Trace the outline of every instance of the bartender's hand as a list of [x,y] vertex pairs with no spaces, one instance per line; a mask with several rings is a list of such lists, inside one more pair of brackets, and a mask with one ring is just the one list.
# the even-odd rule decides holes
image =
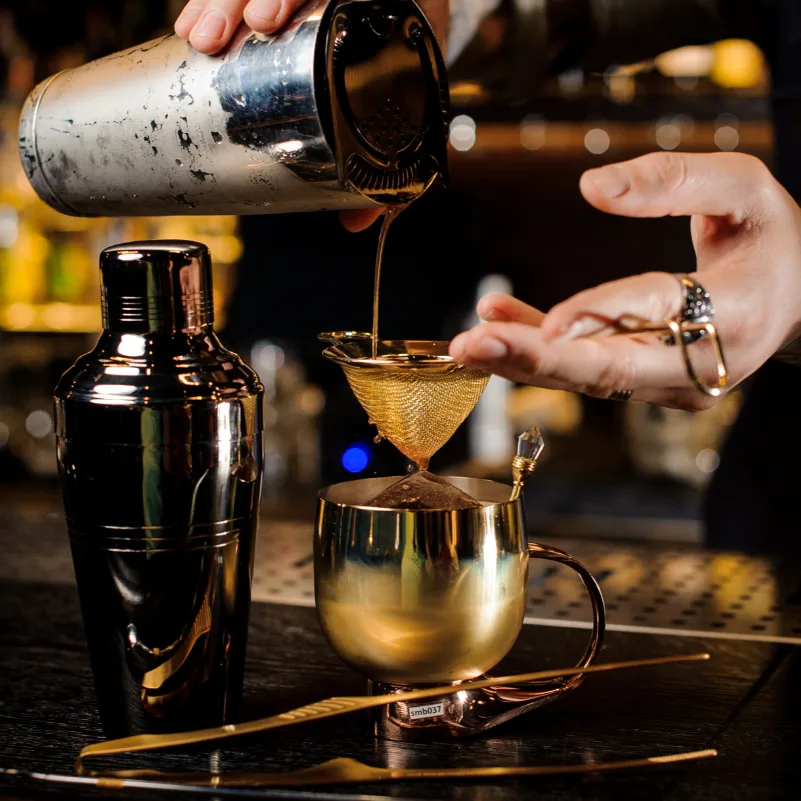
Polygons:
[[[278,32],[299,8],[306,4],[307,0],[189,0],[175,23],[175,31],[178,36],[189,41],[197,51],[207,54],[217,53],[226,46],[243,20],[255,32],[269,34]],[[420,5],[444,51],[448,28],[450,0],[421,0]]]
[[[227,45],[243,20],[256,33],[270,34],[279,31],[299,8],[305,4],[306,0],[189,0],[173,26],[177,35],[189,41],[197,51],[207,54],[215,54]],[[423,0],[420,4],[444,50],[449,18],[449,0]],[[341,217],[344,227],[354,232],[366,229],[381,215],[382,211],[366,209],[342,212]]]
[[[760,160],[741,154],[695,154],[659,153],[585,172],[580,185],[583,196],[596,208],[614,214],[632,217],[692,216],[691,231],[697,258],[697,272],[691,275],[710,293],[715,312],[715,322],[729,367],[731,387],[748,377],[785,344],[801,335],[801,210]],[[458,336],[451,344],[451,355],[459,361],[516,381],[606,398],[616,391],[634,390],[633,400],[698,411],[715,403],[690,385],[679,347],[669,347],[656,335],[619,335],[621,318],[632,316],[656,323],[677,317],[682,305],[682,290],[674,275],[652,272],[608,283],[582,292],[555,306],[547,315],[509,296],[491,295],[479,302],[478,314],[486,322]],[[696,365],[711,361],[710,342],[703,340],[688,346]]]

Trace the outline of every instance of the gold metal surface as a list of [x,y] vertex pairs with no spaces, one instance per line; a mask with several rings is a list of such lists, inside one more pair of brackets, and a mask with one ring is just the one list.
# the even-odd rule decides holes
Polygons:
[[[643,333],[664,334],[671,334],[674,341],[678,343],[689,379],[696,388],[703,393],[712,397],[720,397],[728,386],[728,370],[721,342],[714,323],[690,323],[677,320],[669,320],[663,323],[644,323],[638,322],[630,326],[622,321],[618,333],[627,335]],[[704,331],[710,339],[715,360],[715,383],[707,383],[700,378],[694,366],[688,349],[689,345],[685,341],[683,334],[699,332]]]
[[537,465],[537,461],[516,455],[513,458],[512,464],[513,486],[510,500],[515,501],[520,497],[524,485],[530,476],[535,472]]
[[718,336],[716,326],[712,323],[703,323],[698,330],[703,330],[708,334],[711,340],[716,362],[716,383],[710,386],[700,379],[692,363],[688,350],[688,344],[684,341],[683,332],[692,330],[696,326],[691,326],[671,320],[668,324],[674,338],[679,344],[685,364],[688,375],[695,386],[703,393],[713,397],[719,397],[727,387],[728,381],[728,371],[723,352],[722,344]]
[[421,700],[491,687],[496,684],[510,685],[623,670],[691,662],[708,661],[708,653],[696,653],[603,664],[590,667],[545,670],[531,673],[428,688],[377,696],[334,697],[263,719],[201,730],[180,733],[140,735],[90,744],[82,749],[76,762],[76,774],[83,775],[90,773],[84,766],[84,761],[91,758],[193,745],[278,729],[293,725],[402,702]]
[[315,597],[322,628],[333,649],[350,666],[372,680],[403,686],[433,684],[474,679],[493,667],[508,653],[518,636],[525,611],[528,556],[521,506],[508,502],[509,487],[491,482],[447,477],[449,482],[486,505],[472,509],[411,512],[402,510],[380,510],[360,506],[396,480],[390,477],[343,482],[320,492],[315,543]]
[[373,355],[374,342],[370,334],[348,332],[348,334],[321,334],[320,339],[335,343],[322,353],[325,357],[341,366],[355,395],[382,437],[387,439],[421,469],[427,469],[429,460],[449,439],[474,408],[489,381],[489,375],[479,370],[459,365],[448,354],[449,342],[403,340],[378,342]]
[[379,569],[353,564],[332,578],[325,596],[318,601],[318,610],[327,638],[338,655],[361,674],[382,682],[403,686],[466,680],[479,676],[496,665],[511,649],[519,634],[526,606],[525,581],[527,558],[502,561],[491,574],[480,566],[459,570],[457,575],[440,582],[435,576],[412,577],[407,570]]
[[[525,610],[529,558],[554,558],[578,569],[565,554],[554,555],[546,546],[528,546],[521,503],[509,499],[510,488],[502,483],[446,476],[446,480],[483,504],[478,509],[410,511],[376,509],[363,505],[397,479],[390,477],[343,482],[320,491],[315,537],[315,598],[322,629],[335,652],[350,666],[372,680],[398,686],[414,686],[474,679],[493,667],[510,651],[521,629]],[[603,602],[591,576],[585,577],[597,608],[593,655],[602,637]]]

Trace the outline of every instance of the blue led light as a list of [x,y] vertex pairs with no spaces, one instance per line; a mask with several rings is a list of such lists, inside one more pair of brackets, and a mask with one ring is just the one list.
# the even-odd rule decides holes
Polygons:
[[348,448],[343,454],[341,460],[342,466],[350,473],[360,473],[366,468],[370,460],[370,452],[364,445],[355,445]]

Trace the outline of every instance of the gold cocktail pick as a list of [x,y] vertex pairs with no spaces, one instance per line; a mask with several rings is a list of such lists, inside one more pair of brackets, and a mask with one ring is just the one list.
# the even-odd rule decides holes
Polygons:
[[577,668],[555,669],[504,677],[488,678],[451,685],[416,690],[400,693],[370,696],[334,697],[263,719],[193,731],[168,734],[145,734],[91,744],[82,749],[76,762],[76,774],[85,774],[84,761],[89,758],[199,744],[282,728],[304,722],[314,721],[399,702],[406,702],[454,694],[461,691],[508,685],[586,674],[604,673],[619,670],[709,660],[709,653],[697,653],[618,662]]
[[513,479],[513,487],[510,500],[518,500],[525,483],[536,468],[538,460],[544,449],[544,440],[538,428],[534,427],[518,437],[517,452],[512,461]]

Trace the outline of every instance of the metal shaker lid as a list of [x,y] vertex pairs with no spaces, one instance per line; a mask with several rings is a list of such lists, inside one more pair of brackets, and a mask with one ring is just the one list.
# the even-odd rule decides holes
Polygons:
[[135,333],[160,332],[178,332],[193,333],[213,323],[214,315],[210,251],[203,243],[183,240],[158,240],[129,242],[107,247],[100,255],[103,324],[105,329]]

